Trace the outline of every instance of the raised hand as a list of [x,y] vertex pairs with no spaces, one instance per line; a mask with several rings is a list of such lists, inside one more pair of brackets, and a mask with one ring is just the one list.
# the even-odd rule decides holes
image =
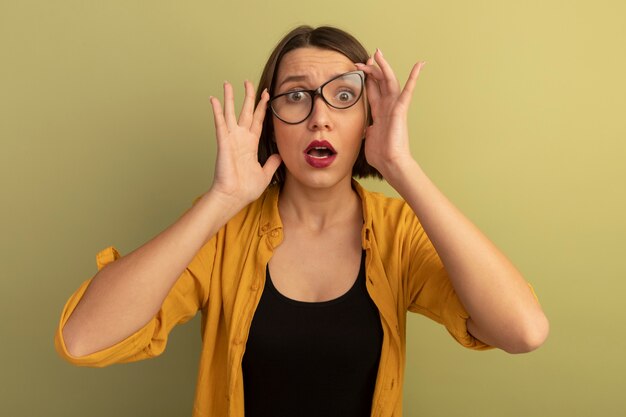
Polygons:
[[368,98],[372,114],[373,124],[366,129],[365,153],[368,163],[376,168],[387,179],[407,161],[412,161],[409,144],[409,138],[407,124],[407,114],[412,95],[420,70],[425,63],[421,62],[414,65],[405,86],[401,89],[393,70],[384,58],[381,51],[377,50],[373,57],[369,58],[366,64],[356,64],[358,68],[364,71],[367,75],[366,85]]
[[271,180],[272,176],[281,163],[281,157],[277,154],[272,155],[262,167],[258,161],[257,154],[259,140],[269,98],[268,92],[264,91],[258,104],[254,109],[255,90],[251,82],[245,81],[245,97],[239,119],[235,117],[233,90],[232,86],[229,82],[224,82],[224,110],[218,98],[210,97],[215,124],[217,143],[217,154],[214,178],[210,192],[231,205],[242,207],[259,197]]

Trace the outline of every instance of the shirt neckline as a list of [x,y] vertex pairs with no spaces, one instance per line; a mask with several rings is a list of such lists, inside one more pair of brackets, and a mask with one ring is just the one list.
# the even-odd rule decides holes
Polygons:
[[269,264],[266,265],[266,280],[265,287],[267,288],[281,300],[290,304],[301,307],[310,307],[315,308],[331,306],[342,302],[349,298],[357,289],[360,282],[364,280],[365,272],[365,251],[362,249],[359,271],[351,287],[343,294],[333,299],[329,300],[316,302],[308,301],[303,301],[290,298],[281,293],[274,285],[271,279],[269,268]]

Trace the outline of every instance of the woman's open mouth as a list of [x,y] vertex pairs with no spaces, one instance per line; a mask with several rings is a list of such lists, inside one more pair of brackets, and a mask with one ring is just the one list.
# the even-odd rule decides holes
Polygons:
[[316,140],[310,143],[304,151],[305,159],[308,164],[315,168],[324,168],[329,166],[334,160],[337,154],[331,144],[325,140],[321,141]]

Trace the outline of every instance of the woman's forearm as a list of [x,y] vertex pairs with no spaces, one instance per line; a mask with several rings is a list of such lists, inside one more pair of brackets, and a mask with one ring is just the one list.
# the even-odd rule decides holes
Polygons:
[[257,199],[267,187],[281,162],[279,154],[271,155],[263,166],[258,162],[257,151],[269,95],[265,90],[258,104],[254,106],[254,88],[250,82],[245,83],[246,95],[239,119],[234,114],[234,96],[232,87],[227,81],[224,85],[224,109],[217,98],[210,97],[216,129],[217,153],[213,183],[210,190],[176,222],[151,240],[131,253],[106,266],[95,276],[62,330],[65,345],[71,355],[82,356],[111,346],[129,336],[144,326],[157,313],[170,290],[178,278],[200,249],[228,220],[249,203]]
[[415,212],[443,262],[456,292],[469,314],[468,329],[471,334],[482,341],[511,353],[526,352],[534,349],[543,343],[549,331],[549,324],[540,306],[522,275],[498,248],[445,197],[426,175],[415,161],[411,159],[392,170],[393,174],[384,177],[402,196]]
[[168,293],[178,278],[200,249],[235,213],[222,201],[209,192],[203,195],[201,199],[174,223],[154,238],[127,255],[106,266],[96,274],[82,298],[66,323],[62,331],[65,344],[68,351],[72,356],[79,357],[107,348],[129,336],[144,326],[158,311]]

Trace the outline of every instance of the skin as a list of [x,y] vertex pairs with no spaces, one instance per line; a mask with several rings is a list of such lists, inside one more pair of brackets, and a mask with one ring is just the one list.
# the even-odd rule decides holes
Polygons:
[[[418,217],[445,265],[456,292],[469,313],[468,330],[478,339],[512,353],[529,352],[544,343],[549,331],[548,321],[521,274],[498,248],[449,201],[430,180],[410,153],[407,115],[414,88],[423,63],[415,64],[404,87],[400,85],[381,51],[377,51],[367,62],[354,65],[368,74],[366,85],[374,123],[366,129],[365,150],[367,160],[409,204]],[[288,173],[280,203],[281,216],[284,220],[286,238],[290,229],[304,224],[317,231],[331,230],[327,227],[342,218],[354,220],[355,196],[349,185],[349,173],[347,168],[342,175],[338,170],[321,173],[307,171],[298,161],[297,153],[284,143],[288,134],[296,134],[296,148],[302,146],[300,134],[316,129],[330,135],[336,127],[336,114],[319,105],[319,114],[300,126],[292,127],[282,126],[275,121],[276,140],[286,151],[283,156],[287,161]],[[285,68],[299,70],[310,69],[313,87],[318,85],[344,62],[338,53],[307,48],[291,56]],[[353,144],[356,153],[356,140],[348,135],[340,139],[341,143]],[[279,264],[278,248],[276,259],[271,261],[270,266]],[[346,231],[345,241],[350,242],[350,233]],[[330,124],[319,123],[327,116]],[[335,60],[326,61],[333,55]]]
[[400,86],[391,67],[384,58],[381,51],[377,50],[367,63],[357,66],[368,74],[367,88],[374,124],[367,129],[365,151],[368,162],[375,167],[409,204],[418,217],[442,260],[457,294],[470,315],[467,325],[470,333],[480,340],[511,353],[519,353],[531,351],[543,344],[549,332],[549,323],[540,306],[520,273],[499,249],[448,200],[429,179],[410,153],[407,123],[407,114],[413,91],[423,63],[415,64],[404,87]]
[[[338,111],[317,100],[313,114],[300,125],[287,126],[273,120],[280,155],[272,155],[262,167],[257,161],[257,148],[269,97],[265,90],[258,105],[254,105],[254,87],[246,80],[244,101],[239,117],[235,114],[232,84],[224,83],[224,108],[216,97],[211,97],[218,149],[213,183],[209,190],[173,224],[145,244],[99,271],[62,330],[64,342],[70,355],[80,357],[113,345],[143,327],[156,313],[179,276],[205,242],[239,211],[262,194],[283,159],[287,168],[286,180],[279,199],[279,209],[284,228],[284,239],[270,262],[271,276],[280,292],[295,299],[318,301],[333,298],[345,292],[358,271],[362,217],[359,199],[350,186],[351,167],[356,157],[364,129],[365,105]],[[365,153],[368,161],[407,202],[416,214],[441,258],[456,292],[470,315],[467,324],[469,332],[480,340],[511,353],[529,352],[545,342],[549,329],[548,320],[519,272],[499,249],[448,200],[430,180],[410,153],[407,115],[414,88],[423,63],[414,66],[404,87],[400,86],[393,71],[379,50],[365,63],[352,64],[342,54],[310,48],[291,51],[280,64],[279,77],[294,71],[308,73],[306,88],[315,88],[333,75],[357,68],[367,73],[367,97],[372,110],[373,124],[365,129]],[[323,136],[338,150],[337,161],[320,171],[303,164],[302,151],[310,141]],[[311,272],[315,266],[305,261],[316,257],[328,260],[322,266],[331,278],[321,281]],[[299,275],[299,280],[288,279]]]
[[[351,172],[358,155],[366,125],[366,103],[363,98],[352,107],[341,110],[330,107],[318,96],[311,115],[302,123],[293,125],[285,123],[273,117],[276,144],[286,168],[286,177],[279,200],[279,210],[283,224],[284,235],[283,242],[276,249],[269,263],[270,273],[274,285],[283,295],[302,301],[324,301],[338,297],[350,288],[357,276],[360,265],[362,213],[360,200],[351,187]],[[316,48],[300,48],[286,54],[279,65],[276,82],[278,87],[277,94],[296,88],[313,89],[337,75],[357,69],[353,62],[337,52]],[[304,151],[313,140],[328,140],[336,151],[336,158],[330,166],[322,169],[311,167],[304,158]],[[291,76],[305,76],[305,80],[282,83]]]
[[[351,170],[357,158],[366,125],[366,102],[362,99],[352,107],[341,110],[330,107],[320,97],[316,97],[313,112],[304,122],[297,124],[286,124],[273,116],[275,139],[280,154],[287,169],[285,187],[316,194],[322,192],[331,196],[338,185],[341,189],[349,188]],[[314,89],[334,76],[358,69],[353,63],[343,55],[333,51],[316,48],[300,48],[285,54],[279,66],[276,79],[277,94],[298,88]],[[311,141],[316,139],[329,141],[337,152],[337,157],[331,166],[323,169],[314,168],[307,164],[303,156],[303,152]],[[290,76],[304,76],[307,80],[282,82]]]

